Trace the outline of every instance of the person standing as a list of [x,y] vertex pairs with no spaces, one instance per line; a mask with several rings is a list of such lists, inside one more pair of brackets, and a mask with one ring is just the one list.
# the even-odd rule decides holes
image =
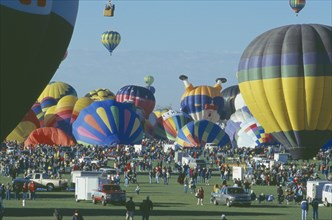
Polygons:
[[126,220],[133,220],[134,216],[135,208],[135,202],[134,204],[133,199],[134,198],[130,197],[130,200],[126,202],[126,211],[127,209],[126,216]]
[[28,183],[26,182],[24,182],[22,189],[22,199],[24,200],[28,199],[28,191],[29,191],[28,187]]
[[301,202],[302,218],[302,220],[307,220],[308,213],[309,207],[308,201],[305,199],[304,198]]
[[31,181],[28,186],[30,194],[30,200],[35,200],[36,185],[34,182],[35,181]]
[[140,192],[140,187],[138,183],[137,184],[135,191],[137,194],[138,196]]
[[283,195],[284,193],[281,185],[280,185],[277,190],[278,198],[278,203],[281,204],[283,200]]
[[150,201],[149,196],[147,196],[145,201],[144,199],[140,207],[142,214],[142,220],[149,220],[150,213],[153,209],[153,204],[151,200]]
[[73,217],[72,215],[72,220],[84,220],[83,215],[77,210],[75,210]]
[[55,220],[62,220],[63,217],[61,213],[58,209],[54,209],[53,215]]
[[197,192],[197,197],[198,201],[197,199],[197,205],[199,205],[199,204],[203,206],[204,192],[204,191],[203,187],[200,187]]
[[319,200],[315,197],[312,202],[311,204],[313,209],[313,218],[311,219],[315,220],[318,220],[318,214]]
[[5,188],[6,188],[6,200],[10,200],[11,194],[11,186],[9,182],[8,182]]

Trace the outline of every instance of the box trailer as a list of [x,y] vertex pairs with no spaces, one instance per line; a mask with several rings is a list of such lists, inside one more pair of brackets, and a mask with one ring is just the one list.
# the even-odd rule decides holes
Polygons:
[[98,189],[99,181],[99,177],[93,176],[90,176],[86,177],[76,177],[75,190],[75,198],[76,202],[82,201],[85,200],[92,200],[91,195],[92,191]]
[[314,198],[316,198],[321,201],[322,200],[322,196],[323,186],[327,183],[331,183],[331,181],[323,180],[318,180],[314,181],[307,181],[307,198],[310,203]]
[[91,176],[96,177],[101,176],[103,172],[101,171],[87,171],[75,170],[77,171],[72,171],[71,174],[71,181],[72,185],[75,185],[76,183],[76,178],[79,177],[89,177]]

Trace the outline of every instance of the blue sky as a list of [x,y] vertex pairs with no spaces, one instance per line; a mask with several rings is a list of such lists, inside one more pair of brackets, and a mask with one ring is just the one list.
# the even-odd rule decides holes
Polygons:
[[[122,87],[129,84],[144,86],[143,76],[148,75],[154,76],[155,80],[153,85],[156,89],[156,107],[171,106],[175,109],[179,109],[181,96],[184,91],[184,85],[177,77],[182,74],[186,74],[193,85],[214,85],[216,77],[226,77],[229,81],[224,84],[224,88],[237,84],[235,75],[240,57],[247,45],[256,37],[264,32],[277,27],[292,24],[314,23],[332,25],[332,0],[308,0],[304,9],[296,16],[288,4],[288,0],[254,1],[221,0],[209,1],[205,0],[197,1],[160,1],[156,0],[144,1],[112,0],[116,7],[114,17],[103,17],[103,8],[107,1],[95,0],[81,0],[73,35],[68,50],[68,57],[61,64],[51,81],[62,81],[70,84],[77,90],[79,97],[96,88],[107,88],[115,93]],[[113,30],[121,33],[121,42],[111,56],[101,43],[101,34],[107,30]]]

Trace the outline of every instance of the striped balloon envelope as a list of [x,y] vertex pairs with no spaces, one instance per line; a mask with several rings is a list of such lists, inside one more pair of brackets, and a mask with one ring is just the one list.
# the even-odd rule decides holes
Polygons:
[[220,126],[212,122],[205,120],[201,120],[197,121],[192,121],[188,123],[179,130],[176,141],[180,146],[185,147],[204,147],[206,143],[213,143],[220,147],[222,147],[228,143],[229,143],[229,139],[227,134],[222,130]]
[[46,97],[45,97],[40,101],[40,105],[43,112],[45,113],[48,109],[49,107],[56,106],[58,101],[58,100],[55,99],[55,98],[48,96]]
[[102,43],[110,53],[111,56],[113,51],[117,46],[118,46],[121,40],[121,37],[119,33],[115,31],[105,31],[101,36],[101,41]]
[[162,114],[163,124],[164,128],[166,132],[167,138],[170,140],[175,141],[178,134],[178,131],[185,125],[189,122],[194,120],[189,116],[189,115],[181,111],[169,110],[169,111]]
[[300,24],[298,25],[288,25],[270,30],[256,37],[247,47],[243,53],[239,65],[237,75],[241,94],[250,111],[267,132],[272,134],[281,144],[290,150],[294,159],[309,159],[315,156],[321,147],[332,135],[332,26],[316,24]]
[[116,94],[116,101],[121,102],[128,102],[133,104],[144,111],[144,118],[147,118],[153,110],[155,106],[155,97],[153,93],[148,89],[144,87],[133,85],[128,85],[121,88],[120,89]]
[[39,96],[37,101],[41,103],[44,98],[47,97],[51,97],[55,99],[57,101],[63,97],[67,95],[72,95],[77,97],[77,93],[75,89],[70,85],[66,83],[62,82],[50,82]]
[[95,101],[87,97],[81,97],[83,98],[79,98],[76,102],[73,109],[70,121],[70,124],[72,124],[77,118],[81,110],[82,110],[88,106]]
[[148,119],[145,119],[144,126],[145,135],[148,137],[157,139],[161,140],[165,140],[167,139],[166,134],[165,127],[164,129],[163,123],[162,114],[168,111],[167,109],[161,109],[153,111],[149,116]]
[[67,96],[62,97],[57,104],[56,107],[55,114],[56,112],[56,127],[59,128],[67,134],[67,135],[72,136],[72,127],[70,122],[74,107],[78,99],[76,96],[71,95],[67,95]]
[[143,136],[143,128],[139,120],[138,116],[133,109],[132,104],[122,103],[113,100],[105,100],[92,103],[81,111],[78,117],[72,126],[74,136],[77,142],[86,145],[92,145],[109,146],[115,144],[137,144],[141,143]]
[[297,14],[305,7],[306,1],[307,0],[289,0],[289,4],[293,11]]
[[40,126],[38,127],[44,127],[44,112],[42,111],[41,104],[37,102],[35,102],[31,108],[35,114],[37,118],[39,121]]
[[33,130],[34,130],[40,127],[40,123],[32,109],[31,108],[21,121],[11,133],[7,136],[6,140],[12,141],[16,141],[19,143],[23,143]]
[[221,84],[227,80],[223,78],[216,79],[217,83],[213,86],[207,86],[203,85],[194,87],[188,80],[188,76],[181,75],[179,78],[182,80],[185,86],[185,91],[182,96],[180,104],[181,106],[181,111],[182,111],[188,114],[195,120],[207,120],[213,122],[218,122],[222,113],[223,103],[223,99],[220,93],[222,86]]
[[89,98],[95,101],[98,101],[110,99],[115,99],[115,94],[108,89],[103,88],[99,88],[91,91],[84,96]]

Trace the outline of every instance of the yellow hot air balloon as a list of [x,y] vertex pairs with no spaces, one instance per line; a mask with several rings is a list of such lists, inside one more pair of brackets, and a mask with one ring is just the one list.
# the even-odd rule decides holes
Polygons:
[[300,25],[289,25],[270,30],[262,34],[252,41],[245,50],[240,60],[238,71],[238,79],[240,91],[250,111],[267,132],[272,134],[281,144],[290,149],[294,159],[301,158],[306,159],[314,157],[319,150],[332,136],[332,62],[331,58],[332,50],[332,27],[318,24],[304,24]]

